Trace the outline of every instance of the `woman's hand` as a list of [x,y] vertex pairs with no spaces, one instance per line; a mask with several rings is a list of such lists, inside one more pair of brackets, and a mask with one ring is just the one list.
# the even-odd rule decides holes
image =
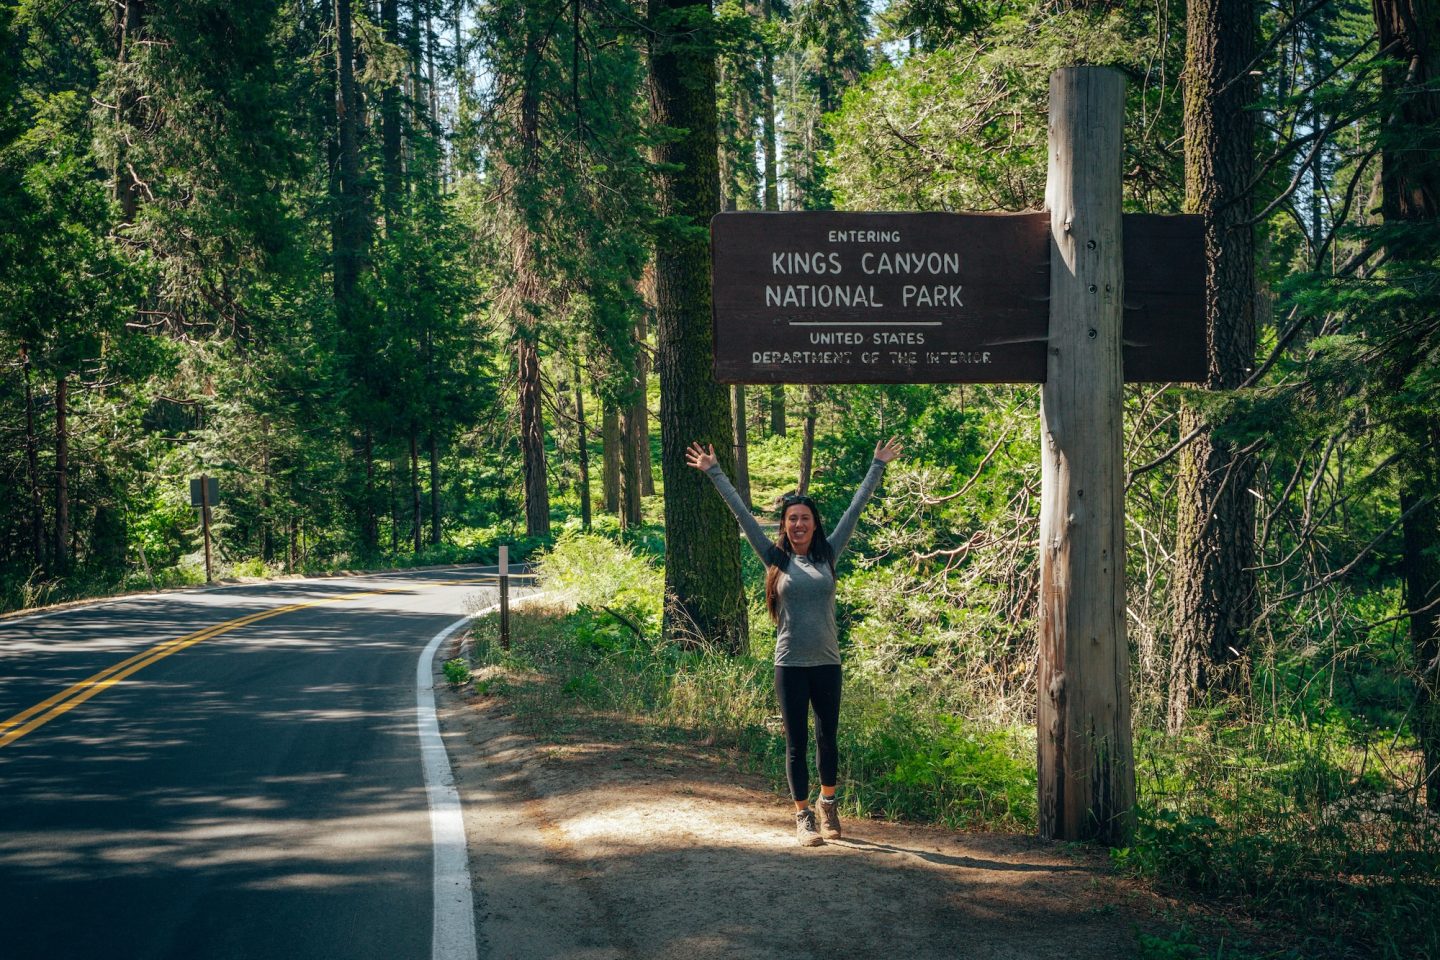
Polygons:
[[875,459],[887,464],[897,458],[902,452],[903,448],[899,443],[897,437],[893,436],[882,443],[878,443],[874,455]]
[[692,442],[686,452],[686,461],[689,466],[704,471],[717,464],[718,461],[712,445],[703,448],[698,442]]

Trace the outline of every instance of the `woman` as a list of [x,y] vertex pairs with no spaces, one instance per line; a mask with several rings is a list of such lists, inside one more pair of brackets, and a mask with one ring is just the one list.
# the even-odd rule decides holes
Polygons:
[[[687,464],[707,473],[738,520],[753,549],[766,565],[766,605],[777,627],[775,680],[787,750],[787,779],[796,810],[797,839],[802,846],[813,846],[841,836],[836,799],[837,759],[836,739],[841,693],[841,670],[835,618],[835,564],[848,542],[863,507],[880,482],[885,466],[902,452],[894,437],[876,447],[873,463],[851,503],[828,538],[814,503],[806,496],[787,495],[781,502],[779,536],[771,543],[718,464],[713,447],[692,443],[687,451]],[[817,755],[821,784],[819,828],[810,805],[807,756],[809,709],[815,711]]]

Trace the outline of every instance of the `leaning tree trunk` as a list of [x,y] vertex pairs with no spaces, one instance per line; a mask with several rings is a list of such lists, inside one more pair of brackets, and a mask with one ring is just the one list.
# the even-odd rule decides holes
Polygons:
[[707,640],[736,653],[748,648],[747,618],[740,573],[739,543],[734,519],[706,476],[686,465],[685,450],[693,440],[714,445],[728,468],[730,427],[728,393],[712,379],[711,308],[708,240],[704,229],[718,209],[714,36],[709,3],[704,0],[649,0],[650,49],[649,64],[652,117],[658,128],[689,131],[685,136],[669,138],[654,149],[659,168],[657,210],[660,222],[679,226],[659,237],[656,256],[657,368],[661,389],[662,469],[667,534],[665,551],[666,597],[664,624],[666,635],[690,642]]
[[[1393,265],[1411,275],[1426,270],[1433,256],[1433,228],[1440,219],[1440,46],[1440,5],[1431,0],[1375,0],[1373,5],[1382,53],[1394,63],[1382,72],[1382,85],[1390,107],[1382,127],[1382,216],[1391,233],[1388,249]],[[1421,745],[1426,802],[1430,809],[1440,811],[1440,429],[1433,410],[1415,402],[1400,401],[1402,408],[1395,424],[1399,457],[1403,543],[1402,572],[1417,682],[1416,733]],[[1423,359],[1417,349],[1403,360],[1394,378],[1397,392]],[[1401,331],[1396,339],[1406,346],[1414,342]],[[1401,330],[1413,320],[1401,317]]]
[[[1256,52],[1256,6],[1247,0],[1191,0],[1188,16],[1185,121],[1187,207],[1203,217],[1206,255],[1205,306],[1209,331],[1207,389],[1224,390],[1238,388],[1252,368],[1256,342],[1252,180],[1255,174],[1256,113],[1251,109],[1258,86],[1247,74]],[[1254,502],[1249,490],[1254,467],[1232,441],[1216,436],[1203,413],[1186,403],[1180,417],[1181,436],[1199,433],[1182,453],[1179,467],[1176,565],[1173,592],[1173,637],[1169,681],[1168,725],[1173,733],[1182,727],[1191,706],[1209,690],[1234,691],[1242,687],[1246,652],[1255,611],[1254,542]]]

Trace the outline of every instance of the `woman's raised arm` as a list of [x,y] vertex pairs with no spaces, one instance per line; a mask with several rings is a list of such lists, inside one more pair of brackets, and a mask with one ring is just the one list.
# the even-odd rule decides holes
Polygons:
[[886,465],[898,457],[903,450],[896,436],[877,444],[871,466],[848,508],[837,523],[828,538],[837,560],[846,547],[866,503],[878,486]]
[[692,442],[686,452],[686,464],[707,474],[739,523],[751,546],[762,561],[768,562],[767,558],[773,546],[756,519],[719,465],[712,445],[703,447],[697,442]]

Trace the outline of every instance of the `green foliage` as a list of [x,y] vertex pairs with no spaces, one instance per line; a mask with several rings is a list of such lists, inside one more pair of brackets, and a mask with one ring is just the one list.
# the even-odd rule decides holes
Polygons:
[[[1153,69],[1160,58],[1178,59],[1180,38],[1156,30],[1166,15],[1165,6],[1089,5],[1059,6],[1030,2],[975,5],[925,2],[895,5],[885,15],[893,30],[921,38],[921,45],[870,72],[825,121],[834,146],[826,156],[827,182],[840,209],[971,210],[975,211],[1039,209],[1044,197],[1046,125],[1029,120],[1046,115],[1049,75],[1057,68],[1078,63],[1119,67],[1138,81],[1128,85],[1126,141],[1126,201],[1145,210],[1177,210],[1181,172],[1171,145],[1180,133],[1179,99],[1175,77]],[[941,38],[964,33],[965,42],[946,45]]]
[[460,686],[470,683],[472,679],[472,675],[468,665],[463,658],[452,658],[442,663],[442,670],[447,681],[454,686]]
[[536,559],[534,568],[542,588],[554,592],[579,606],[599,611],[609,606],[632,619],[646,636],[658,637],[662,612],[660,599],[663,591],[663,573],[650,561],[637,555],[628,547],[602,536],[566,531],[558,538],[553,547]]

